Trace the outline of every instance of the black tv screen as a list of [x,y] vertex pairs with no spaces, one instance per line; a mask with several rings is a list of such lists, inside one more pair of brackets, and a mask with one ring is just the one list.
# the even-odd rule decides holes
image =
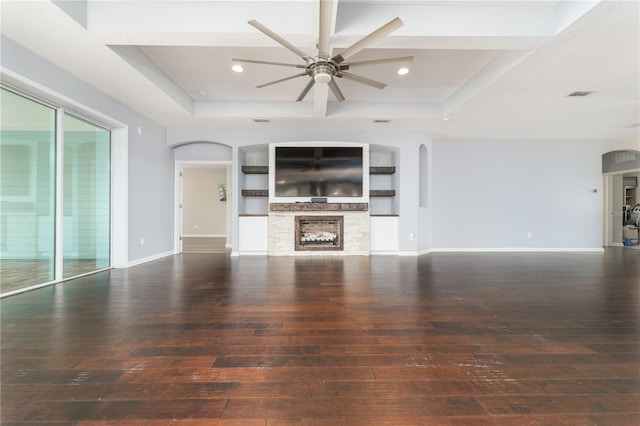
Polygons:
[[357,147],[332,146],[333,147],[275,147],[275,197],[363,197],[363,147]]

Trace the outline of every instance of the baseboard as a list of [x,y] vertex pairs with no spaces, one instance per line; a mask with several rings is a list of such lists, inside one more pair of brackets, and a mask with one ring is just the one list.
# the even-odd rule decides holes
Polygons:
[[166,252],[140,259],[135,260],[128,263],[127,267],[137,266],[138,265],[156,260],[166,257],[171,256],[175,254],[173,250]]
[[604,252],[604,248],[599,247],[597,248],[436,248],[429,250],[432,252],[471,252],[469,253],[478,252]]
[[[433,253],[509,253],[507,252],[520,253],[549,252],[581,252],[604,253],[605,249],[601,248],[438,248],[426,249],[418,251],[380,251],[370,252],[370,256],[383,255],[392,255],[408,257],[416,257]],[[264,256],[270,254],[267,252],[232,252],[231,257],[244,256]],[[294,254],[286,254],[289,255],[296,255]]]

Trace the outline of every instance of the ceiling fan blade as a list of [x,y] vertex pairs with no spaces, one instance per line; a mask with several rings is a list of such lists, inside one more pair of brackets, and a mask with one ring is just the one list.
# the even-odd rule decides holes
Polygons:
[[338,86],[334,78],[328,84],[329,88],[330,88],[337,99],[340,102],[345,100],[345,98]]
[[337,55],[332,58],[332,60],[339,64],[356,53],[374,43],[404,25],[402,21],[399,17],[397,17],[345,49]]
[[315,80],[314,79],[310,79],[310,80],[298,97],[296,100],[296,102],[302,101],[307,94],[313,86],[315,84]]
[[318,57],[325,59],[329,58],[329,49],[330,35],[332,26],[333,14],[333,0],[319,0],[319,26],[318,49]]
[[287,77],[277,80],[266,83],[256,86],[258,88],[262,88],[271,85],[286,81],[295,78],[307,75],[306,71],[305,73],[301,73],[291,76]]
[[248,23],[266,35],[274,40],[294,53],[306,61],[307,61],[313,57],[307,54],[296,47],[274,32],[255,20],[249,20]]
[[398,57],[377,59],[360,61],[346,63],[342,64],[349,67],[353,67],[369,65],[388,63],[405,62],[409,63],[413,61],[414,56],[406,56],[402,57]]
[[350,80],[364,84],[380,89],[384,89],[386,86],[386,84],[364,77],[357,75],[349,73],[342,72],[336,76],[341,77]]
[[259,64],[275,65],[280,66],[284,66],[300,68],[306,68],[306,65],[294,64],[284,63],[278,62],[274,62],[258,60],[247,59],[237,58],[232,58],[232,62],[252,63]]

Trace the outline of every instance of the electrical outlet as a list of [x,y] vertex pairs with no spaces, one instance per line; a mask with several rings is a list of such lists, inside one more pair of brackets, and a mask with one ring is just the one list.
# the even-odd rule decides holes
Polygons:
[[409,236],[409,240],[412,241],[414,240],[415,236],[413,233],[410,233]]
[[144,245],[145,244],[145,240],[144,237],[141,237],[140,240],[140,245]]
[[532,233],[533,232],[529,231],[527,233],[527,238],[532,238]]

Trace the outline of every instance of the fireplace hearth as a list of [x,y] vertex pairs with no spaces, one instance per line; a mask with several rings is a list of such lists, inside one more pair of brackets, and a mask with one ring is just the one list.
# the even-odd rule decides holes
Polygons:
[[344,220],[343,216],[295,216],[295,233],[294,235],[296,251],[343,251],[343,226]]

